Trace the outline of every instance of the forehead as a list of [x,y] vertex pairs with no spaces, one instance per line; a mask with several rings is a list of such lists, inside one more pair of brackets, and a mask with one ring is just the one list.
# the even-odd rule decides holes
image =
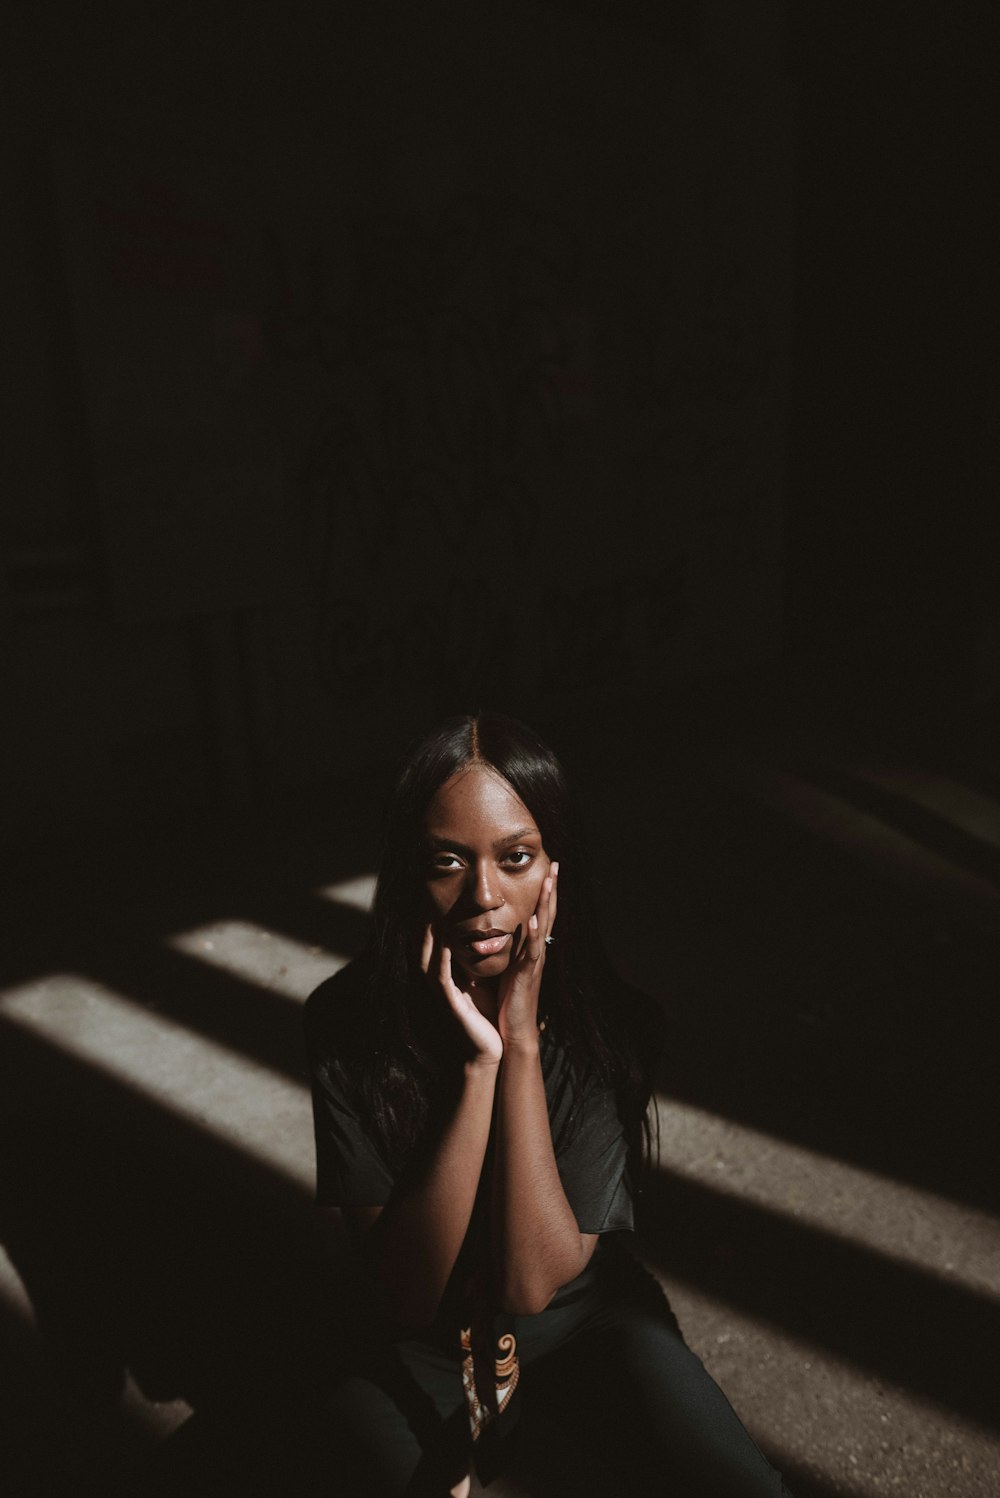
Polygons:
[[494,770],[484,765],[473,765],[458,772],[441,786],[430,803],[426,819],[426,831],[432,835],[464,836],[466,841],[475,835],[492,842],[506,833],[537,829],[534,819],[522,801],[507,781]]

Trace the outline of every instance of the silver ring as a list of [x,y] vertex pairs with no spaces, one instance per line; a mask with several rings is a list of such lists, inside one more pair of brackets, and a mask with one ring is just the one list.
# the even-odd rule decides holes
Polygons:
[[555,938],[550,935],[544,938],[544,942],[546,946],[552,946],[555,942]]

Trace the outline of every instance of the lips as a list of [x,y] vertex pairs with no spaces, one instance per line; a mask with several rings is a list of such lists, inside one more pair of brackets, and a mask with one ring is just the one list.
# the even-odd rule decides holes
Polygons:
[[493,929],[479,933],[461,933],[461,942],[478,955],[486,957],[495,955],[502,951],[510,939],[510,933]]

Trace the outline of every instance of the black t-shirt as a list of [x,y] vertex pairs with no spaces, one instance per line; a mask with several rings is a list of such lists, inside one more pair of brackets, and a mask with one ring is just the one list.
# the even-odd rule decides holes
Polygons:
[[[356,1006],[364,999],[361,967],[354,962],[319,987],[307,1002],[305,1015],[306,1037],[312,1084],[317,1166],[317,1205],[323,1207],[384,1206],[406,1161],[392,1166],[378,1146],[352,1086],[349,1036],[356,1033]],[[626,1173],[627,1144],[613,1089],[578,1080],[572,1071],[569,1048],[547,1027],[540,1036],[542,1070],[556,1162],[563,1188],[581,1232],[599,1234],[631,1230],[634,1224],[632,1195]],[[465,1249],[456,1267],[443,1310],[446,1315],[460,1294],[476,1252],[476,1226],[483,1227],[485,1203],[478,1202]],[[553,1305],[578,1288],[586,1272],[559,1292]]]

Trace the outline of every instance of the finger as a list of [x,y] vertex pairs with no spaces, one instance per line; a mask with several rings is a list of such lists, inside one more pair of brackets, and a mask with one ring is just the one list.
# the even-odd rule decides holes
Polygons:
[[527,951],[528,958],[533,962],[538,962],[544,949],[543,943],[540,934],[540,925],[538,915],[533,913],[528,922]]
[[424,974],[429,975],[431,961],[433,953],[434,941],[434,935],[432,926],[429,922],[425,929],[421,948],[420,965]]
[[512,953],[512,961],[518,961],[523,954],[522,937],[522,925],[519,923],[514,930],[511,949]]
[[535,911],[542,936],[547,935],[549,927],[549,909],[552,897],[553,885],[551,874],[547,874],[543,881]]
[[438,981],[445,996],[452,1008],[457,1011],[462,995],[454,980],[452,969],[452,953],[450,948],[446,946],[441,946],[438,968]]
[[556,861],[550,868],[550,877],[552,881],[551,892],[548,905],[548,925],[544,932],[546,937],[551,934],[555,922],[558,900],[558,881],[559,865]]
[[452,954],[450,948],[442,944],[439,950],[438,977],[440,983],[447,995],[451,998],[451,990],[455,987],[452,972]]
[[463,985],[455,980],[452,949],[446,946],[441,948],[441,956],[438,976],[440,984],[450,1004],[457,1013],[465,1006],[472,1002],[471,996],[465,989]]
[[544,956],[544,938],[548,933],[551,923],[549,910],[553,889],[553,881],[550,874],[546,874],[541,887],[532,920],[537,921],[538,943],[542,947],[541,955]]

